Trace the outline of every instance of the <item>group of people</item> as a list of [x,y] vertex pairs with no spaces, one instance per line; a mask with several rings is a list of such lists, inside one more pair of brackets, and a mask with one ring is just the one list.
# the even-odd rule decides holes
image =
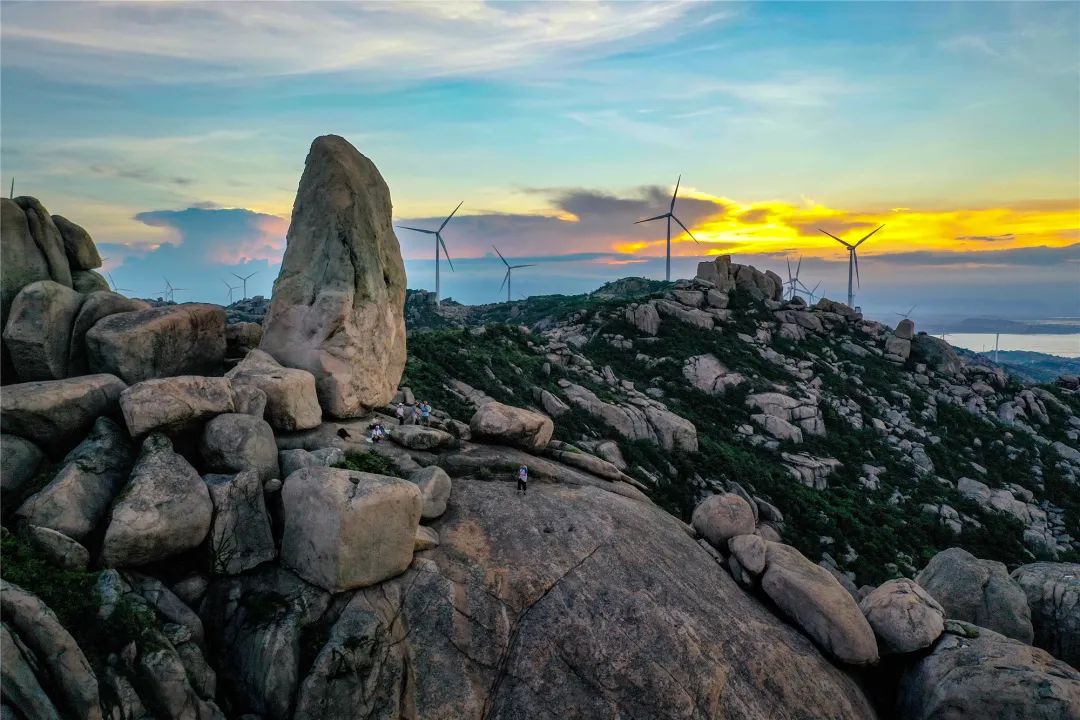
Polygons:
[[395,411],[399,426],[408,424],[423,425],[429,425],[432,411],[431,404],[427,401],[421,401],[413,405],[406,406],[406,403],[398,403]]

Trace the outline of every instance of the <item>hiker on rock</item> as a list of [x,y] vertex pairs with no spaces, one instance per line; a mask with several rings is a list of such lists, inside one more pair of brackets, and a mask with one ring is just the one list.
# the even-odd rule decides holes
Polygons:
[[420,408],[422,419],[422,423],[425,427],[430,424],[430,418],[431,408],[430,404],[426,401],[422,401],[419,406]]
[[528,470],[527,466],[525,464],[521,464],[518,469],[517,474],[517,491],[524,495],[527,494]]
[[405,407],[403,403],[398,403],[396,407],[395,413],[399,423],[399,426],[403,426],[405,423]]

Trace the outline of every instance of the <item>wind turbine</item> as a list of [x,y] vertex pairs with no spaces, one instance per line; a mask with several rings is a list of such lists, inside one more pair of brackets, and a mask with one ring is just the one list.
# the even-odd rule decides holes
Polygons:
[[223,282],[226,286],[228,290],[228,300],[230,305],[234,302],[233,297],[234,291],[240,288],[240,286],[233,286],[229,285],[227,281],[223,279]]
[[667,213],[637,221],[633,224],[638,224],[663,219],[667,219],[666,267],[665,274],[665,280],[670,281],[671,275],[670,271],[671,251],[671,221],[674,220],[695,242],[699,242],[696,238],[682,222],[673,214],[678,189],[681,182],[681,175],[679,175],[675,189],[673,193],[669,209]]
[[503,279],[503,282],[500,286],[500,291],[504,285],[507,290],[507,302],[511,302],[511,270],[516,269],[534,266],[536,264],[528,264],[510,265],[502,255],[500,251],[493,244],[493,247],[506,267],[507,269]]
[[820,280],[812,290],[808,290],[806,291],[809,298],[809,305],[813,305],[817,290],[820,286]]
[[848,281],[848,305],[854,309],[854,294],[852,282],[854,269],[855,281],[861,286],[858,275],[857,247],[867,240],[878,231],[884,227],[884,223],[869,233],[853,245],[826,231],[819,228],[821,232],[827,235],[843,245],[848,249],[849,258]]
[[254,276],[257,272],[257,271],[245,276],[241,276],[231,272],[231,274],[242,281],[243,293],[243,299],[247,299],[246,284],[247,280]]
[[909,318],[911,314],[918,305],[914,305],[905,313],[894,313],[897,315],[905,319]]
[[790,260],[787,261],[788,282],[787,280],[789,296],[789,300],[794,299],[798,292],[803,291],[807,291],[806,287],[799,278],[799,274],[801,270],[801,264],[802,258],[800,255],[794,275],[791,274]]
[[440,247],[441,245],[443,255],[453,272],[453,266],[441,234],[441,232],[456,213],[463,203],[462,200],[459,204],[452,212],[442,223],[437,230],[431,230],[407,226],[396,226],[402,229],[406,229],[435,236],[435,301],[437,305],[440,303],[441,297],[440,262]]
[[107,272],[106,275],[108,277],[109,283],[111,287],[112,292],[118,293],[123,292],[133,292],[129,289],[117,287],[112,275]]

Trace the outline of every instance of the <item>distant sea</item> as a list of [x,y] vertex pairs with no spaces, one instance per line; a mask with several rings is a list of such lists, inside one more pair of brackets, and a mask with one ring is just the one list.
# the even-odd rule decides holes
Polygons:
[[[1002,333],[998,346],[1000,350],[1017,350],[1038,352],[1063,357],[1080,358],[1080,333],[1070,334],[1006,334]],[[946,333],[945,338],[949,344],[978,352],[993,352],[995,345],[995,335],[991,333]]]

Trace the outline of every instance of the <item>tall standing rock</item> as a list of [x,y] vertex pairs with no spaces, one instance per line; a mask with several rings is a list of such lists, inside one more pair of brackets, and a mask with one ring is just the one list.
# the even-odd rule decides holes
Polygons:
[[339,136],[317,137],[310,149],[294,205],[285,254],[264,325],[261,347],[285,366],[305,369],[315,375],[319,399],[325,412],[336,417],[355,417],[372,407],[386,404],[392,398],[403,371],[406,349],[404,317],[405,273],[398,243],[391,224],[392,208],[388,187],[374,164]]

